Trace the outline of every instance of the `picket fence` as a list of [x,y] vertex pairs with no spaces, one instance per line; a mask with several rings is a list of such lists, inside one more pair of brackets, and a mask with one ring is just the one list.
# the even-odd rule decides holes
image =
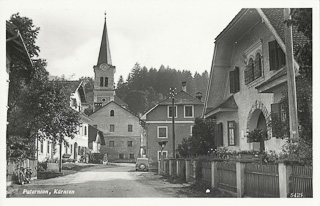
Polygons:
[[[260,162],[247,160],[231,160],[213,159],[209,160],[193,159],[164,159],[164,165],[168,165],[163,172],[159,166],[159,174],[172,175],[176,175],[188,182],[195,183],[196,181],[200,181],[214,188],[229,192],[231,194],[238,197],[313,197],[313,188],[312,167],[286,165],[282,162],[275,164],[261,164]],[[197,170],[201,171],[200,176],[196,178]]]

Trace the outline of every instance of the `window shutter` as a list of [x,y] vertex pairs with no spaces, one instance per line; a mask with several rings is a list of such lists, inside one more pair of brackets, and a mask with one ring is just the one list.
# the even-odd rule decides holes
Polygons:
[[284,66],[286,65],[286,60],[285,55],[283,51],[280,46],[280,45],[277,44],[277,52],[278,62],[279,68],[277,69],[279,69]]
[[245,73],[245,83],[246,85],[253,81],[253,71],[251,67],[252,65],[251,66],[250,64],[246,66]]
[[[277,128],[281,127],[282,126],[278,124],[281,124],[281,105],[278,103],[274,103],[276,104],[271,104],[271,110],[272,126],[272,136],[277,137],[281,135]],[[279,121],[276,121],[277,120]]]
[[223,146],[223,127],[222,123],[220,123],[216,125],[215,134],[215,142],[217,147],[219,146]]
[[235,89],[234,78],[235,78],[234,71],[230,71],[229,74],[230,89],[230,93],[235,93]]
[[261,72],[262,65],[261,67],[261,58],[257,56],[257,57],[254,64],[254,79],[259,79],[257,78],[261,77],[262,73]]
[[270,70],[276,70],[278,69],[277,52],[277,42],[275,41],[273,41],[268,43],[269,45],[269,64]]
[[234,81],[235,79],[234,83],[235,87],[234,85],[235,89],[235,93],[239,91],[240,91],[240,82],[239,77],[240,79],[239,74],[239,67],[235,67],[234,74]]

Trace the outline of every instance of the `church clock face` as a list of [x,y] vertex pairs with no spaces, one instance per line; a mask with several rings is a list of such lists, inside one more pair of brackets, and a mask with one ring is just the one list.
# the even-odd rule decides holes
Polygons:
[[103,69],[101,70],[106,71],[108,67],[108,65],[104,63],[100,65],[100,69]]

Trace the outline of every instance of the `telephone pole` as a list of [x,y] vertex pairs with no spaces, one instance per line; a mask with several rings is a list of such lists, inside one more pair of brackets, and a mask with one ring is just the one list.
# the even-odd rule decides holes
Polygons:
[[290,12],[290,8],[284,8],[284,17],[285,23],[284,28],[285,32],[285,36],[286,58],[287,75],[288,93],[289,114],[290,134],[290,142],[297,142],[299,138],[297,107],[296,89],[295,74],[294,65],[293,50],[292,29],[292,22]]
[[175,143],[175,116],[176,112],[174,102],[175,90],[177,89],[172,86],[170,89],[170,93],[172,100],[172,133],[173,149],[173,156],[174,160],[176,158]]

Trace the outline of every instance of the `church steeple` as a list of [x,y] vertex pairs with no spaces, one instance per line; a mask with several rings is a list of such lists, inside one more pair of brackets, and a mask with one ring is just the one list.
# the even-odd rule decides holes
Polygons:
[[97,65],[93,66],[94,72],[95,73],[94,78],[94,91],[93,89],[94,97],[94,101],[93,108],[95,112],[97,109],[111,101],[114,101],[115,92],[114,85],[114,75],[116,71],[116,67],[112,65],[108,36],[106,22],[106,15],[105,18],[104,27],[103,31]]
[[106,11],[105,14],[105,19],[103,32],[102,37],[100,48],[100,50],[98,60],[97,66],[98,66],[103,63],[108,63],[106,64],[112,65],[110,49],[108,37],[106,22]]

